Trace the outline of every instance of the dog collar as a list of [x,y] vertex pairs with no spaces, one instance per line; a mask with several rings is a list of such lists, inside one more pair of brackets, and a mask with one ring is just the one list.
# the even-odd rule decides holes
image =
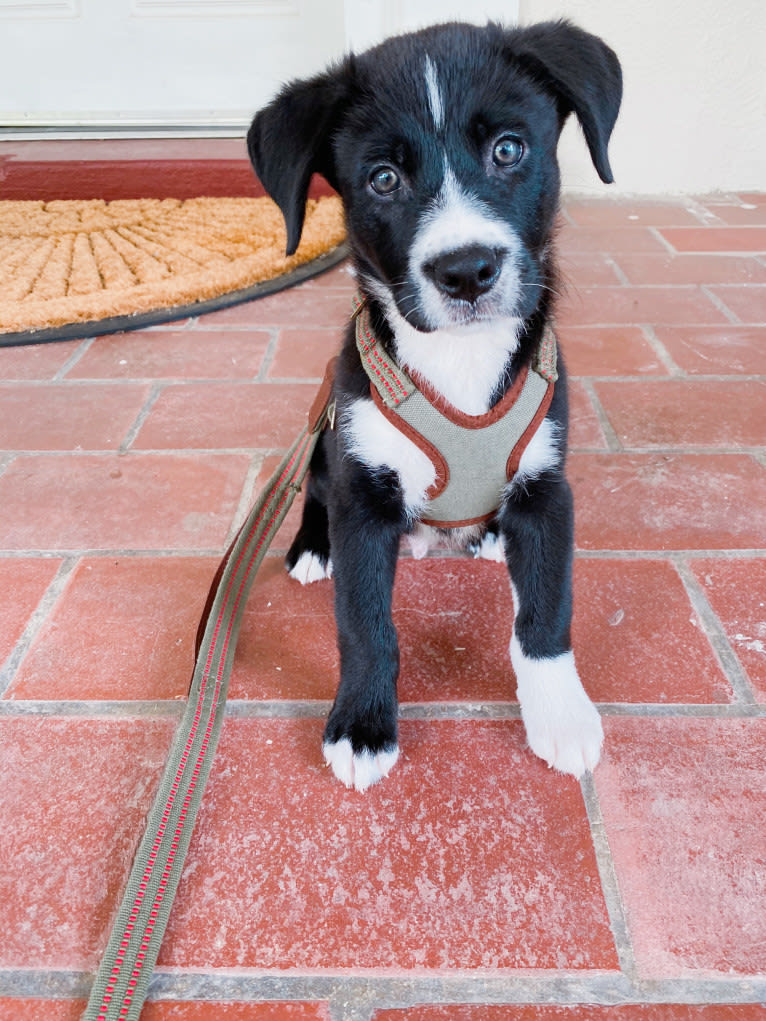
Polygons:
[[549,409],[557,376],[557,345],[553,329],[546,327],[531,365],[522,370],[513,385],[495,406],[482,416],[467,415],[449,403],[423,380],[417,381],[389,355],[373,333],[367,303],[358,294],[354,300],[356,342],[362,364],[369,378],[371,397],[385,417],[422,450],[434,464],[437,478],[426,494],[428,501],[421,515],[423,523],[439,527],[460,527],[478,523],[492,517],[501,504],[505,487],[517,472],[522,454]]

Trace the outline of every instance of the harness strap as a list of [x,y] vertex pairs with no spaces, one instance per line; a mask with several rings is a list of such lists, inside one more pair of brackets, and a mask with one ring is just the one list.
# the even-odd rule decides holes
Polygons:
[[449,403],[423,380],[417,383],[393,359],[379,342],[372,329],[367,304],[358,294],[355,303],[357,349],[370,382],[371,397],[385,418],[422,451],[434,465],[436,480],[426,493],[427,503],[420,510],[420,519],[426,524],[438,527],[461,527],[488,520],[498,509],[506,486],[518,469],[524,450],[549,410],[557,377],[557,343],[552,327],[546,325],[531,364],[523,368],[513,385],[489,411],[481,415],[467,415]]
[[231,668],[245,604],[256,573],[307,472],[320,432],[333,412],[327,376],[310,412],[310,424],[306,425],[262,491],[221,564],[211,590],[200,627],[197,656],[186,707],[172,743],[164,773],[141,840],[82,1021],[138,1021],[181,874],[192,831],[221,730]]

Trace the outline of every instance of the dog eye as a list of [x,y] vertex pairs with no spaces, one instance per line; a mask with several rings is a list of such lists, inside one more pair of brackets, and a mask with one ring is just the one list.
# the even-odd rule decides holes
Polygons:
[[494,145],[492,156],[494,164],[500,167],[505,168],[513,167],[519,164],[524,154],[524,145],[521,140],[514,136],[503,136]]
[[383,166],[374,170],[370,177],[370,186],[378,195],[388,195],[399,189],[401,181],[398,173],[392,168],[388,166]]

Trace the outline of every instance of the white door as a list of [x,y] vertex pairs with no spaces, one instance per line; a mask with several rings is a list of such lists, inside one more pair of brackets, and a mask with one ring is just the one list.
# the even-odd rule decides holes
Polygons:
[[257,108],[270,99],[283,81],[313,73],[351,48],[359,50],[388,34],[440,20],[461,19],[481,22],[489,17],[513,23],[518,15],[518,0],[474,0],[468,11],[466,0],[0,0],[0,130],[69,130],[75,133],[128,131],[140,135],[162,130],[239,134]]
[[3,57],[0,63],[0,126],[9,127],[159,128],[164,127],[239,128],[248,122],[254,111],[271,96],[282,81],[316,71],[345,50],[344,0],[0,0],[0,37]]

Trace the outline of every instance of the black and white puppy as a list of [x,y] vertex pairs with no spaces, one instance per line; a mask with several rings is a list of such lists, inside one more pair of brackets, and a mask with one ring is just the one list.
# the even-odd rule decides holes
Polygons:
[[[564,21],[516,29],[450,23],[392,39],[313,78],[289,84],[252,122],[247,145],[256,173],[284,214],[290,253],[300,242],[309,178],[318,171],[339,191],[344,203],[353,259],[375,336],[396,362],[465,416],[482,416],[500,400],[532,359],[550,317],[557,284],[552,243],[560,180],[556,151],[561,129],[570,112],[578,117],[595,167],[604,183],[613,180],[606,150],[621,101],[621,70],[616,56],[602,41]],[[351,325],[339,359],[334,384],[336,427],[325,431],[313,459],[302,525],[286,560],[289,571],[304,583],[333,575],[342,677],[324,735],[324,756],[342,782],[361,791],[388,774],[398,757],[396,688],[400,657],[390,607],[400,540],[408,535],[416,557],[428,549],[429,529],[419,521],[437,470],[432,460],[387,420],[372,398]],[[597,764],[603,737],[600,718],[578,678],[570,638],[573,530],[572,498],[564,473],[567,427],[566,378],[561,363],[551,406],[527,446],[490,527],[456,530],[455,540],[508,563],[515,611],[509,650],[529,746],[551,766],[576,777]]]

